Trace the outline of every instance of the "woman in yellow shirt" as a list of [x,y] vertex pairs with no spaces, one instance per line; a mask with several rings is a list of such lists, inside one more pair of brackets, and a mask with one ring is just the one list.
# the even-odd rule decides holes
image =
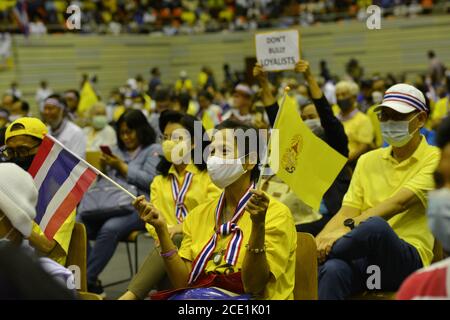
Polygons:
[[[206,170],[206,164],[202,161],[198,164],[192,164],[193,155],[196,150],[202,155],[209,141],[202,141],[204,129],[200,130],[201,135],[194,135],[195,121],[200,121],[192,116],[173,111],[165,111],[160,115],[159,126],[163,134],[162,143],[164,156],[161,160],[157,168],[161,175],[156,176],[152,182],[150,196],[151,202],[163,215],[171,237],[178,246],[181,242],[183,221],[191,210],[209,199],[217,197],[221,190],[213,184]],[[139,271],[132,280],[126,293],[120,299],[144,299],[150,290],[159,283],[165,274],[163,261],[159,254],[159,250],[154,249],[149,255]],[[158,244],[158,237],[153,227],[147,223],[147,229]]]
[[[251,127],[233,120],[227,120],[218,127],[219,131],[214,134],[210,148],[211,153],[207,161],[208,172],[214,184],[224,189],[223,193],[218,197],[198,206],[190,212],[183,224],[183,241],[179,250],[173,242],[162,212],[150,204],[142,197],[138,197],[134,203],[143,220],[154,226],[160,241],[161,253],[167,273],[174,288],[180,290],[187,287],[218,287],[237,294],[249,294],[254,297],[266,299],[292,299],[295,279],[295,267],[296,233],[291,213],[286,206],[262,192],[254,189],[259,176],[257,143],[251,144],[252,139],[245,137],[249,134],[258,139],[257,131]],[[157,294],[158,298],[168,298],[172,292]],[[240,139],[240,132],[245,140]]]

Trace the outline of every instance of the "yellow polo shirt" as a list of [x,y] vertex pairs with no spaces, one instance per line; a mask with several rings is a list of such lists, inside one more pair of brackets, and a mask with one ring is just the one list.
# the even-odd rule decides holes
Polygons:
[[[270,201],[266,216],[265,239],[267,261],[272,275],[267,285],[262,298],[276,300],[293,299],[293,292],[295,281],[295,257],[297,242],[296,232],[292,215],[285,205],[269,196]],[[215,211],[220,197],[216,198],[193,209],[183,224],[184,238],[178,253],[181,257],[192,262],[198,255],[214,233],[215,221]],[[252,224],[249,213],[245,211],[237,224],[243,232],[243,239],[236,265],[231,268],[225,263],[223,255],[221,261],[217,266],[212,260],[215,253],[225,251],[233,235],[219,238],[215,251],[208,262],[204,271],[221,273],[230,272],[236,272],[241,269],[246,252],[245,246],[249,240]]]
[[347,120],[343,120],[341,121],[344,127],[345,132],[348,138],[348,145],[350,154],[361,144],[372,144],[374,140],[374,132],[371,120],[367,115],[359,111],[355,115]]
[[[64,266],[65,266],[67,258],[68,251],[75,222],[76,211],[74,210],[69,216],[54,236],[53,239],[57,243],[55,248],[46,256],[51,259]],[[43,232],[37,224],[33,224],[33,231],[40,234],[40,235],[45,236]]]
[[443,118],[450,114],[450,104],[449,97],[447,96],[437,101],[431,114],[431,119],[434,120],[438,120]]
[[375,108],[379,106],[377,105],[373,105],[368,109],[366,113],[370,120],[371,121],[374,133],[374,141],[375,147],[380,148],[383,144],[383,140],[380,123],[376,112],[374,112]]
[[[217,198],[220,195],[221,191],[217,186],[213,184],[206,170],[201,171],[193,164],[189,164],[181,176],[178,174],[173,165],[170,167],[168,176],[159,175],[154,178],[150,186],[151,191],[150,196],[151,202],[156,208],[160,210],[169,227],[178,224],[178,223],[175,213],[175,202],[172,193],[172,186],[171,175],[175,175],[177,177],[180,187],[184,180],[187,172],[191,172],[193,175],[191,184],[186,194],[184,203],[188,211],[189,212],[198,205],[211,199]],[[146,227],[150,234],[154,239],[158,239],[153,226],[146,224]]]
[[423,135],[421,143],[411,157],[399,163],[391,155],[392,147],[382,148],[372,151],[360,157],[354,172],[349,189],[343,200],[343,206],[356,208],[363,212],[378,205],[385,200],[391,197],[401,189],[406,188],[414,192],[421,202],[394,216],[387,221],[399,237],[416,248],[422,260],[424,266],[430,265],[433,257],[433,251],[434,239],[428,227],[425,212],[427,205],[427,192],[434,188],[433,172],[437,166],[440,155],[438,148],[428,145]]

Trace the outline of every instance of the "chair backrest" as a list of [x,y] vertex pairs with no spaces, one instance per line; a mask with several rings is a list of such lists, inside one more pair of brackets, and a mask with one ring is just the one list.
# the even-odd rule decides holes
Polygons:
[[87,238],[85,226],[83,224],[76,222],[73,229],[72,234],[71,240],[69,246],[66,264],[66,267],[73,266],[78,266],[80,271],[80,291],[87,291],[87,242]]
[[318,273],[317,250],[315,238],[311,234],[298,232],[297,237],[296,264],[295,278],[294,299],[297,300],[318,300]]

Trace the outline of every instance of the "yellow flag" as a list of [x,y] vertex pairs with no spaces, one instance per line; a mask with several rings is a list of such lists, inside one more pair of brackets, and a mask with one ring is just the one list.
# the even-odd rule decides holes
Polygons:
[[272,169],[278,177],[288,184],[298,197],[313,209],[318,210],[322,198],[346,163],[347,159],[328,145],[314,134],[302,120],[295,106],[295,101],[285,93],[284,103],[281,105],[271,138],[271,149],[269,163]]
[[98,101],[97,95],[95,93],[89,81],[86,81],[84,84],[80,93],[80,101],[78,107],[78,114],[82,116],[83,115],[90,109],[90,107]]

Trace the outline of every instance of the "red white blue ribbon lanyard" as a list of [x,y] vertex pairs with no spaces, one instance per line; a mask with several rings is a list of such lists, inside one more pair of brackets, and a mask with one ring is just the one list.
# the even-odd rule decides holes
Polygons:
[[172,195],[175,202],[175,214],[178,221],[180,224],[184,220],[188,212],[184,202],[187,192],[192,182],[193,173],[187,172],[180,190],[178,185],[178,181],[174,174],[172,177]]
[[219,237],[233,234],[233,236],[227,247],[225,255],[225,262],[230,265],[235,265],[237,261],[242,243],[243,237],[243,233],[237,224],[237,222],[245,210],[245,208],[252,195],[250,192],[256,186],[252,184],[240,200],[233,216],[231,220],[223,224],[219,225],[224,203],[224,191],[220,196],[218,204],[215,211],[215,232],[213,235],[193,262],[193,267],[189,277],[189,284],[194,283],[203,271],[210,257],[213,253],[216,247]]

